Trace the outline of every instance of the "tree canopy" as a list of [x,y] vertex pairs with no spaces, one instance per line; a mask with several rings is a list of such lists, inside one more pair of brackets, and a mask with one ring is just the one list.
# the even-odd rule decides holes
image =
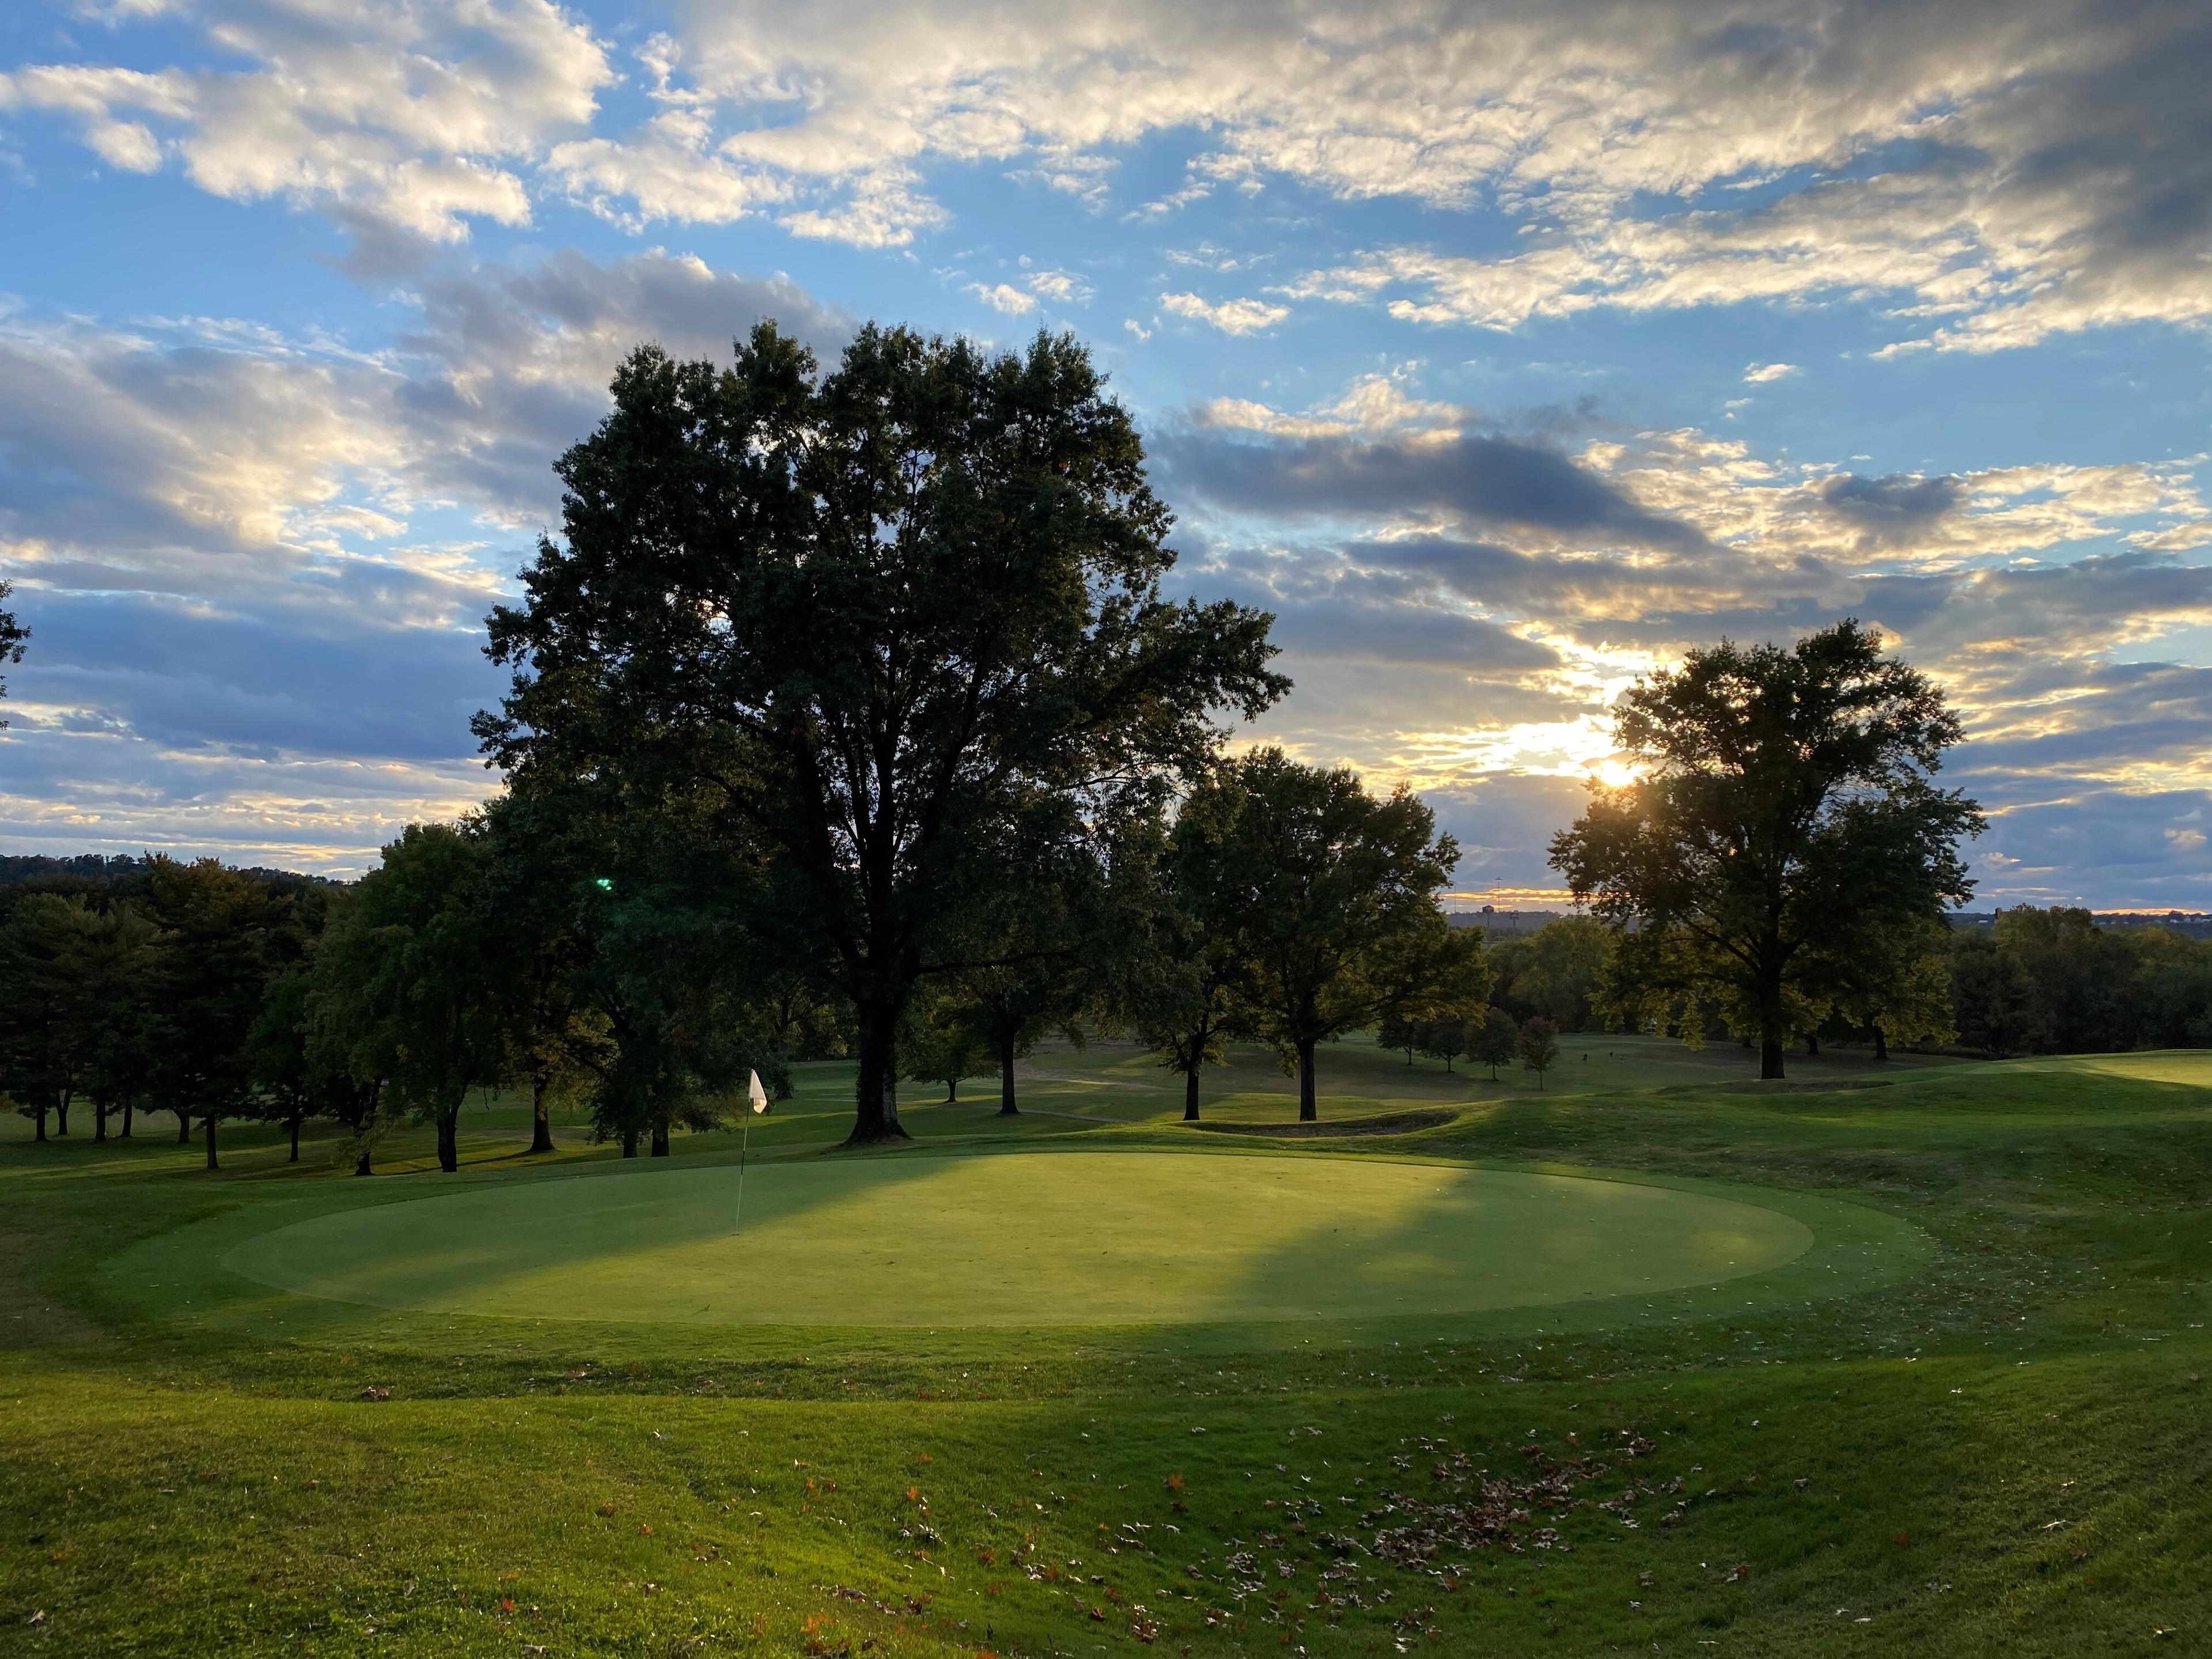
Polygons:
[[1299,1079],[1301,1121],[1316,1120],[1315,1050],[1317,1044],[1390,1016],[1428,1016],[1451,1002],[1479,1003],[1488,985],[1477,933],[1450,928],[1437,902],[1458,857],[1455,842],[1437,833],[1431,811],[1404,787],[1379,799],[1367,793],[1356,771],[1305,768],[1270,747],[1229,761],[1194,795],[1192,807],[1218,824],[1218,880],[1235,926],[1237,996],[1256,1035],[1271,1042]]
[[516,672],[501,710],[477,722],[487,750],[513,775],[625,770],[713,792],[718,810],[774,849],[796,925],[821,940],[858,1026],[855,1143],[897,1136],[896,1042],[904,1008],[921,977],[980,968],[963,913],[988,883],[994,830],[1040,795],[1067,799],[1093,820],[1117,797],[1200,769],[1218,748],[1219,714],[1257,714],[1288,688],[1268,667],[1267,617],[1237,605],[1163,599],[1170,515],[1147,488],[1137,430],[1073,339],[1042,334],[1018,356],[871,325],[859,332],[835,371],[822,372],[807,349],[764,323],[722,368],[641,348],[617,373],[609,416],[562,459],[564,541],[542,540],[520,605],[492,613],[490,655]]
[[1552,842],[1552,862],[1602,918],[1635,927],[1619,941],[1615,984],[1636,1024],[1673,1024],[1696,1041],[1707,1008],[1760,1045],[1762,1077],[1783,1076],[1783,1048],[1793,1034],[1814,1029],[1839,991],[1838,969],[1909,920],[1936,917],[1972,893],[1959,845],[1984,825],[1977,804],[1931,781],[1945,750],[1960,741],[1961,726],[1933,682],[1884,651],[1875,632],[1850,618],[1787,646],[1719,644],[1638,682],[1617,703],[1614,739],[1640,775],[1620,788],[1595,787],[1585,815]]

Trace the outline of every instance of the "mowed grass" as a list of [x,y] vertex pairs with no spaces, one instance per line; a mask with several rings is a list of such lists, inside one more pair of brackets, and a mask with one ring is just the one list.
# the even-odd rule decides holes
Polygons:
[[[0,1316],[7,1521],[0,1539],[0,1652],[215,1654],[1384,1653],[2165,1653],[2208,1649],[2207,1291],[2212,1262],[2212,1062],[2193,1054],[1880,1070],[1849,1055],[1799,1078],[1883,1086],[1780,1093],[1740,1087],[1748,1060],[1612,1038],[1548,1080],[1467,1081],[1353,1044],[1324,1054],[1324,1116],[1450,1105],[1455,1120],[1416,1133],[1305,1144],[1204,1135],[1181,1127],[1174,1082],[1125,1050],[1045,1054],[1030,1064],[1022,1120],[968,1106],[913,1106],[914,1149],[835,1155],[848,1078],[823,1065],[755,1133],[748,1183],[834,1170],[836,1194],[791,1212],[785,1272],[821,1227],[915,1252],[899,1294],[959,1306],[975,1283],[1053,1284],[1093,1302],[1083,1236],[1036,1237],[1048,1188],[1120,1165],[1175,1170],[1196,1238],[1231,1221],[1229,1174],[1294,1169],[1311,1204],[1371,1217],[1369,1182],[1540,1172],[1759,1208],[1815,1235],[1804,1254],[1746,1276],[1652,1295],[1414,1316],[1366,1305],[1288,1337],[1212,1313],[1115,1326],[865,1323],[868,1257],[830,1270],[817,1323],[731,1326],[360,1305],[278,1290],[222,1266],[252,1242],[374,1210],[414,1255],[483,1248],[471,1204],[514,1203],[524,1274],[575,1266],[587,1188],[719,1187],[734,1170],[733,1136],[679,1137],[676,1158],[625,1166],[564,1126],[554,1159],[523,1158],[524,1115],[503,1101],[471,1109],[465,1173],[416,1172],[426,1140],[387,1145],[379,1178],[352,1182],[319,1139],[295,1170],[265,1130],[235,1130],[217,1176],[151,1123],[128,1147],[4,1140],[0,1154],[11,1280]],[[676,1204],[638,1249],[690,1282],[738,1283],[720,1234],[686,1228]],[[1287,1121],[1287,1085],[1253,1053],[1208,1091],[1209,1115]],[[899,1200],[945,1179],[962,1231],[932,1237]],[[1510,1266],[1511,1242],[1461,1237],[1460,1283]],[[1234,1274],[1332,1271],[1294,1248],[1260,1248]],[[1483,1484],[1529,1515],[1485,1541]],[[967,1173],[1029,1177],[981,1194],[998,1218],[962,1201]],[[1141,1208],[1101,1223],[1164,1227]]]
[[[765,1164],[745,1185],[727,1166],[517,1185],[335,1212],[253,1236],[222,1255],[221,1265],[262,1285],[348,1302],[512,1318],[792,1326],[1048,1328],[1366,1319],[1453,1314],[1714,1285],[1795,1261],[1815,1243],[1805,1223],[1751,1201],[1644,1183],[1476,1170],[1453,1164],[1203,1152],[1073,1151]],[[161,1240],[118,1270],[163,1273]]]

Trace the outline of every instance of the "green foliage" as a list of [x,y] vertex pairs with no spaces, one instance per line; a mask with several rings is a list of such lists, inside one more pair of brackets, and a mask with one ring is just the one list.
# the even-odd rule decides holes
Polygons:
[[480,825],[417,824],[383,849],[381,861],[359,884],[356,902],[329,928],[317,957],[313,1019],[357,1084],[378,1085],[386,1105],[438,1126],[441,1169],[458,1170],[455,1122],[467,1089],[497,1074],[501,1036],[491,988],[502,944],[488,932],[483,901],[486,846]]
[[203,1121],[208,1167],[217,1163],[216,1124],[225,1117],[253,1115],[256,1104],[251,1042],[266,987],[275,975],[298,960],[302,946],[294,922],[295,897],[209,858],[187,864],[156,855],[148,873],[144,906],[161,931],[153,981],[152,1060],[147,1090],[152,1103],[177,1115],[181,1132],[188,1117]]
[[1540,1088],[1543,1086],[1545,1075],[1557,1061],[1559,1053],[1557,1028],[1543,1016],[1534,1016],[1522,1024],[1518,1033],[1517,1049],[1522,1067],[1537,1074]]
[[725,370],[641,349],[617,372],[607,420],[561,459],[565,544],[542,542],[521,607],[493,612],[491,652],[517,672],[502,713],[477,722],[487,749],[514,775],[652,776],[654,788],[711,788],[720,816],[775,851],[796,939],[824,951],[834,989],[853,1007],[859,1060],[854,1141],[896,1136],[895,1037],[916,981],[957,961],[973,906],[999,876],[988,854],[1006,824],[1042,797],[1077,802],[1091,822],[1119,795],[1155,793],[1170,771],[1199,768],[1217,746],[1216,712],[1258,713],[1287,688],[1266,665],[1267,617],[1237,606],[1164,600],[1169,514],[1146,485],[1138,432],[1073,339],[1041,335],[1021,356],[869,325],[825,374],[805,348],[763,324]]
[[1989,931],[1959,932],[1950,941],[1945,966],[1960,1042],[1991,1054],[2105,1052],[2145,1047],[2212,1046],[2212,945],[2156,926],[2100,927],[2086,909],[2022,907],[2001,911]]
[[924,989],[909,1003],[897,1050],[904,1076],[913,1080],[943,1085],[946,1103],[957,1103],[958,1084],[965,1078],[984,1074],[994,1065],[995,1054],[956,1003]]
[[1315,1045],[1395,1016],[1430,1018],[1443,1007],[1479,1002],[1488,981],[1477,933],[1449,928],[1437,901],[1457,858],[1456,842],[1436,833],[1431,811],[1403,787],[1381,800],[1369,795],[1356,772],[1304,768],[1271,747],[1227,762],[1191,799],[1212,830],[1224,912],[1235,920],[1236,994],[1255,1034],[1271,1043],[1301,1081],[1301,1119],[1314,1120]]
[[1498,1006],[1487,1007],[1472,1030],[1470,1053],[1476,1061],[1489,1066],[1492,1081],[1497,1080],[1498,1066],[1510,1064],[1519,1053],[1520,1030],[1510,1014]]
[[1720,644],[1637,684],[1617,704],[1615,741],[1642,769],[1638,780],[1616,790],[1596,786],[1584,816],[1553,841],[1552,862],[1604,920],[1638,925],[1617,945],[1611,989],[1632,1027],[1674,1030],[1698,1041],[1708,1012],[1761,1044],[1763,1076],[1782,1076],[1782,1048],[1795,1034],[1816,1030],[1860,958],[1880,951],[1888,931],[1939,915],[1972,892],[1958,845],[1984,823],[1978,808],[1958,792],[1939,790],[1929,778],[1962,731],[1935,684],[1882,651],[1879,635],[1850,620],[1813,634],[1790,647]]
[[1489,956],[1498,982],[1492,994],[1498,1005],[1519,1019],[1540,1013],[1565,1030],[1582,1030],[1603,1024],[1602,1006],[1616,948],[1617,930],[1594,917],[1577,915],[1558,918],[1524,937],[1503,939],[1490,945]]

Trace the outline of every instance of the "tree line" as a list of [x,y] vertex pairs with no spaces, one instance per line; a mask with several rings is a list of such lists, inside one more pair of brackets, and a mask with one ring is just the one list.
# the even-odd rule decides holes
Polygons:
[[[779,1082],[792,1057],[838,1046],[856,1061],[852,1146],[900,1138],[898,1084],[995,1068],[1012,1111],[1015,1060],[1046,1032],[1131,1031],[1185,1077],[1188,1107],[1229,1040],[1271,1043],[1315,1117],[1316,1046],[1359,1029],[1413,1049],[1501,1064],[1507,1049],[1541,1076],[1559,1030],[1600,1021],[1700,1041],[1717,1030],[1753,1042],[1771,1078],[1790,1042],[1841,1022],[1885,1043],[1934,1041],[1966,1021],[1943,917],[1972,892],[1960,847],[1983,827],[1976,804],[1933,778],[1962,732],[1941,690],[1851,619],[1782,646],[1721,643],[1642,679],[1613,710],[1630,783],[1599,789],[1551,856],[1587,915],[1488,952],[1441,912],[1457,848],[1417,798],[1234,739],[1289,692],[1262,611],[1170,593],[1172,516],[1147,484],[1139,436],[1077,341],[1042,333],[1018,354],[868,325],[830,368],[765,322],[721,366],[640,347],[617,370],[607,416],[560,458],[562,535],[541,537],[518,603],[491,612],[487,651],[511,683],[473,730],[505,787],[461,823],[411,827],[354,888],[310,891],[203,866],[158,863],[140,891],[40,896],[6,957],[41,1013],[11,1028],[6,1086],[28,1109],[59,1115],[71,1099],[153,1103],[214,1127],[225,1116],[318,1112],[353,1127],[366,1168],[379,1124],[434,1122],[448,1170],[466,1090],[497,1079],[547,1103],[588,1103],[596,1133],[658,1152],[748,1069]],[[99,1058],[99,974],[152,988],[138,1062]],[[1977,981],[1975,1010],[2019,1002],[2001,971]]]

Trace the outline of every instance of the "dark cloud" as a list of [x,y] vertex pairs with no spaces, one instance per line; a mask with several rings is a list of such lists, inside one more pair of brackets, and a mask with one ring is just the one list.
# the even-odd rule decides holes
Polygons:
[[69,709],[72,726],[131,733],[172,750],[209,750],[266,757],[289,753],[418,762],[455,760],[473,751],[467,718],[498,697],[503,680],[481,654],[482,635],[471,629],[380,624],[376,609],[282,604],[210,611],[143,596],[41,593],[23,607],[40,647],[15,672],[15,698]]
[[1321,436],[1272,439],[1235,437],[1200,430],[1170,433],[1154,449],[1171,488],[1190,492],[1220,507],[1269,517],[1383,518],[1446,514],[1478,523],[1518,526],[1604,543],[1669,548],[1703,547],[1705,536],[1692,526],[1646,511],[1610,483],[1547,445],[1499,435],[1467,435],[1440,441]]
[[1859,532],[1863,547],[1893,547],[1906,544],[1933,524],[1958,509],[1966,496],[1964,481],[1954,476],[1925,477],[1904,474],[1872,477],[1844,473],[1825,480],[1818,491],[1830,514]]

